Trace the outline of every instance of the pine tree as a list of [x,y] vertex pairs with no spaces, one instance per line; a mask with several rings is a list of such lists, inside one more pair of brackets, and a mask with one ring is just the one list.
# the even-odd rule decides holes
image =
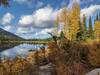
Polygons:
[[60,35],[60,39],[66,38],[65,37],[63,31],[61,31]]
[[82,21],[83,25],[83,27],[82,25],[83,29],[84,33],[87,29],[86,28],[86,17],[87,16],[83,15],[83,23]]
[[96,18],[94,26],[94,34],[95,38],[100,38],[100,19],[99,18],[100,14],[99,12],[96,16]]
[[91,16],[89,18],[89,30],[88,30],[89,32],[89,36],[92,37],[93,33],[92,21]]
[[87,30],[86,21],[86,17],[87,16],[83,15],[83,19],[81,23],[81,39],[84,40],[87,36]]

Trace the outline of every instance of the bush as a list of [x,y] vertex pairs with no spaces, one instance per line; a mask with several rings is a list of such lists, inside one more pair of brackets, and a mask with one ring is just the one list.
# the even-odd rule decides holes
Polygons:
[[96,40],[91,43],[93,44],[90,44],[89,49],[88,59],[90,62],[92,66],[96,67],[100,67],[100,41],[98,40]]

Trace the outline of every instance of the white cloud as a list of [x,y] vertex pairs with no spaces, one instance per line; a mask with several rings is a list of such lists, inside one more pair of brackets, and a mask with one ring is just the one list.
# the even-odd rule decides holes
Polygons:
[[23,26],[26,26],[32,24],[34,20],[33,15],[24,15],[26,16],[21,16],[20,21],[19,19],[19,24]]
[[33,32],[33,28],[31,27],[18,27],[16,33],[19,34],[23,34],[24,32],[24,34],[28,33],[32,33]]
[[51,6],[48,6],[37,10],[34,15],[35,21],[34,20],[35,25],[41,26],[44,25],[48,25],[45,23],[47,23],[54,20],[54,18],[56,11],[55,12]]
[[87,16],[87,17],[94,14],[99,10],[100,10],[100,5],[91,5],[90,7],[84,8],[81,10],[81,13],[80,15],[82,18],[83,14]]
[[4,25],[10,24],[12,20],[14,17],[11,13],[7,12],[9,13],[7,13],[3,16],[1,24],[2,23]]
[[53,12],[53,8],[52,8],[49,6],[42,8],[36,11],[34,15],[35,21],[35,23],[39,23],[43,21],[49,21],[51,18]]
[[52,7],[48,6],[45,7],[37,10],[36,9],[36,13],[35,11],[32,15],[27,15],[21,16],[20,21],[19,19],[19,24],[24,26],[25,24],[25,26],[31,24],[35,23],[34,24],[34,25],[38,26],[36,25],[40,26],[44,25],[48,25],[48,22],[54,21],[55,17],[55,16],[57,13],[57,11],[54,11]]
[[43,29],[42,31],[36,33],[35,35],[45,35],[49,33],[47,32],[52,33],[54,29],[55,28],[45,28],[47,29]]
[[13,28],[12,27],[11,25],[8,25],[3,28],[3,29],[7,31],[9,31]]
[[[18,26],[16,33],[19,34],[20,34],[27,33],[25,34],[30,33],[36,33],[34,35],[38,36],[41,35],[47,35],[47,32],[53,32],[53,26],[56,14],[57,14],[58,10],[57,11],[53,10],[54,9],[50,6],[46,6],[46,7],[38,9],[34,12],[32,13],[34,14],[28,15],[21,16],[21,17],[18,24],[19,24],[19,28]],[[39,29],[37,30],[39,31],[33,29],[37,29],[35,28],[41,28]]]
[[18,27],[17,32],[18,33],[28,33],[32,30],[28,29],[31,27],[35,28],[33,27],[42,28],[52,28],[53,26],[55,17],[58,11],[52,10],[54,9],[50,6],[45,6],[47,7],[41,8],[37,10],[32,14],[31,15],[27,15],[21,16],[21,17],[18,23],[20,27]]

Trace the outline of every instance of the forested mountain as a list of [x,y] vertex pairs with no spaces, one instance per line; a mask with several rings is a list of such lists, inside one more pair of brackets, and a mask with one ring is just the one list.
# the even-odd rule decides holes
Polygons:
[[24,40],[24,39],[14,34],[0,28],[0,40],[4,41],[11,40]]

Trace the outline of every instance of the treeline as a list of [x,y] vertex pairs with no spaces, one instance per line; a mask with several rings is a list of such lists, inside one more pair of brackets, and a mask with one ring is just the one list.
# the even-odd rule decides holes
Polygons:
[[53,39],[51,38],[43,38],[45,39],[38,38],[40,39],[35,38],[33,39],[26,39],[26,41],[51,41]]

